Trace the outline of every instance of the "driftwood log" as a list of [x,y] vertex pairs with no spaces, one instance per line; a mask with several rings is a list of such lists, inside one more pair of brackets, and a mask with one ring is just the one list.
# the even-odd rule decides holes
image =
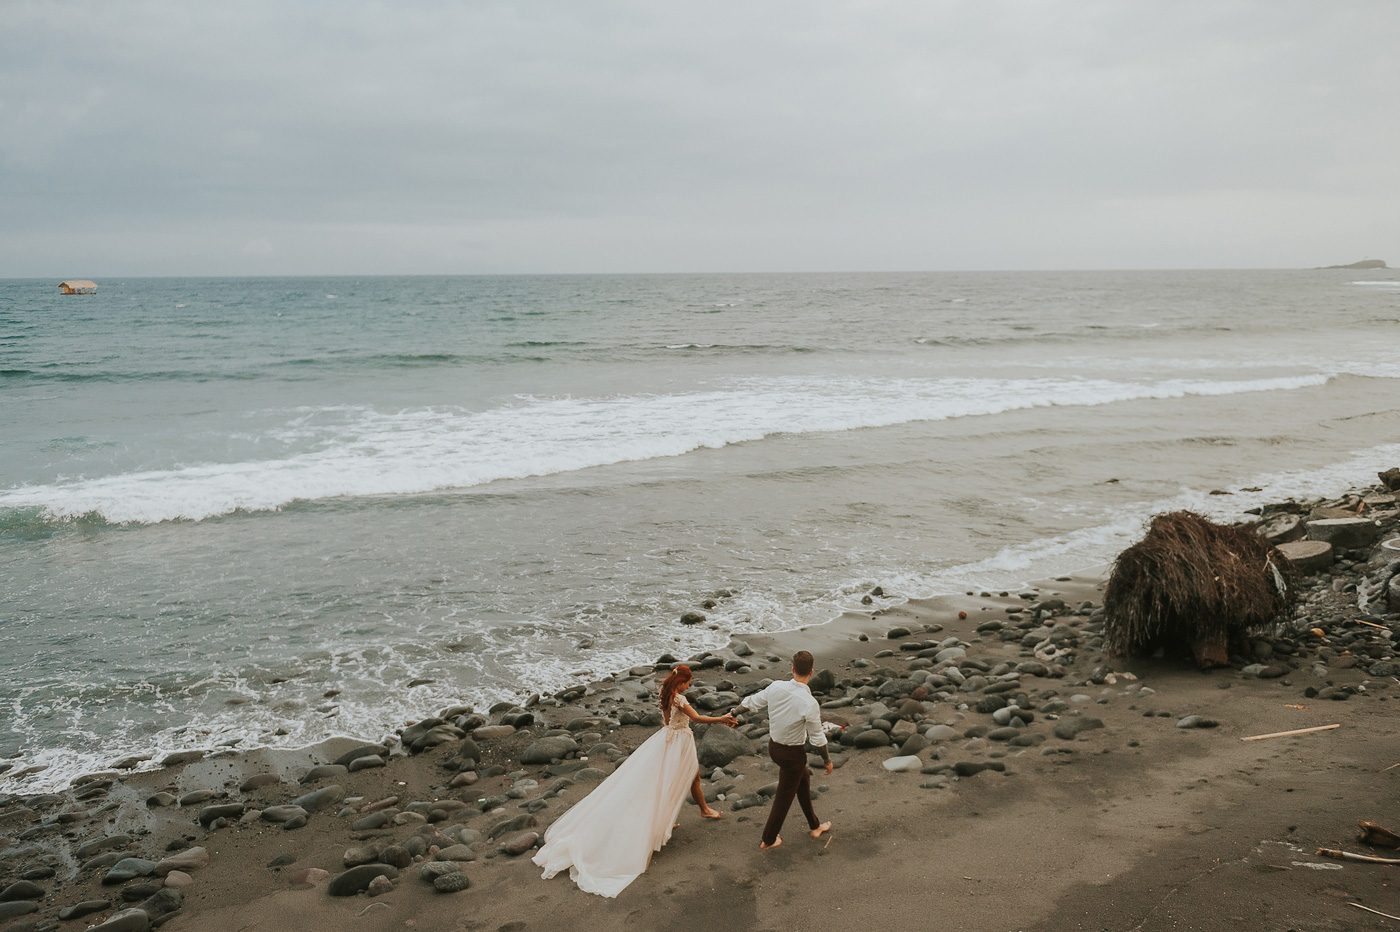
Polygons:
[[1400,836],[1376,823],[1363,820],[1358,820],[1360,831],[1358,840],[1362,843],[1377,847],[1400,848]]
[[1262,631],[1286,617],[1297,601],[1296,572],[1281,552],[1248,527],[1219,524],[1192,512],[1180,511],[1154,516],[1143,539],[1122,552],[1115,561],[1105,591],[1105,647],[1119,656],[1148,656],[1158,651],[1190,651],[1202,667],[1227,665],[1231,641]]
[[1337,729],[1341,727],[1339,723],[1302,728],[1279,732],[1269,733],[1242,737],[1241,741],[1252,741],[1295,736]]
[[1338,849],[1318,848],[1315,855],[1344,860],[1391,865],[1400,865],[1400,859],[1386,858],[1343,851]]

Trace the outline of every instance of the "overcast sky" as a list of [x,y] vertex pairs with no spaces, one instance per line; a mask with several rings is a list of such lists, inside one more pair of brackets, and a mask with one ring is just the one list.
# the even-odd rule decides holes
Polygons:
[[1123,268],[1305,267],[1375,257],[1400,265],[1400,10],[1395,0],[1159,0],[911,0],[907,2],[583,0],[400,0],[372,4],[355,0],[101,0],[85,3],[0,1],[0,276],[37,276]]

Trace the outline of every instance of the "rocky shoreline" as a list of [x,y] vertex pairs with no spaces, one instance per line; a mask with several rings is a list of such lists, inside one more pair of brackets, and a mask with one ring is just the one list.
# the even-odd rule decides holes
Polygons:
[[[77,926],[106,930],[238,928],[251,914],[272,917],[289,905],[316,915],[300,927],[340,928],[353,917],[384,928],[441,915],[476,917],[465,928],[525,928],[534,891],[584,910],[607,909],[561,881],[542,884],[528,858],[548,825],[600,781],[661,723],[654,696],[660,679],[678,661],[697,669],[691,702],[714,713],[787,673],[787,655],[801,647],[817,654],[819,672],[812,685],[834,734],[836,773],[820,781],[818,809],[835,808],[837,830],[915,810],[932,817],[962,808],[1028,780],[1052,783],[1097,757],[1132,760],[1196,735],[1243,737],[1277,723],[1307,724],[1347,699],[1353,716],[1381,715],[1400,692],[1400,551],[1384,544],[1400,536],[1396,493],[1384,485],[1325,502],[1283,503],[1259,510],[1260,532],[1286,550],[1306,575],[1296,620],[1237,646],[1228,668],[1201,674],[1176,657],[1114,662],[1103,655],[1102,577],[1063,577],[1015,590],[975,592],[844,617],[825,626],[775,637],[755,637],[685,658],[668,655],[595,683],[481,710],[458,705],[407,726],[385,745],[336,740],[308,750],[171,755],[157,771],[131,772],[141,760],[115,761],[111,770],[79,777],[62,793],[0,796],[0,930],[38,932]],[[750,720],[736,729],[696,727],[706,797],[729,816],[718,833],[748,854],[776,779],[762,750],[767,724]],[[727,856],[701,843],[672,842],[656,859]],[[631,890],[670,875],[654,866]],[[1230,705],[1264,712],[1230,720]],[[682,815],[682,832],[698,819],[689,807]]]

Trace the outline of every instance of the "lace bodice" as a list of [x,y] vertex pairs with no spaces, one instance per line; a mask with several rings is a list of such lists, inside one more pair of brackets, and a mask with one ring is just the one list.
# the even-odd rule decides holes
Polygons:
[[684,730],[689,728],[690,721],[682,709],[689,706],[689,702],[683,695],[677,694],[674,699],[670,715],[665,727],[675,730]]

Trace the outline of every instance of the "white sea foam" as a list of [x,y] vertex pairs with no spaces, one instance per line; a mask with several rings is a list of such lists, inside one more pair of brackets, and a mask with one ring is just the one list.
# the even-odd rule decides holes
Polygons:
[[683,454],[788,433],[830,432],[981,415],[1045,406],[1091,406],[1123,401],[1294,389],[1325,384],[1327,375],[1311,375],[1226,381],[1173,379],[1151,382],[1053,378],[1015,380],[964,378],[933,379],[799,378],[745,379],[728,390],[599,398],[519,398],[510,404],[477,413],[443,407],[385,413],[369,409],[326,409],[324,422],[302,415],[289,423],[278,439],[317,437],[312,449],[280,459],[201,464],[13,488],[0,492],[0,507],[39,507],[52,519],[97,515],[110,522],[152,523],[178,519],[199,520],[235,512],[274,510],[296,501],[427,492]]
[[1394,350],[1388,346],[1348,346],[1344,358],[1331,359],[1300,353],[1292,355],[1262,353],[1252,357],[1247,350],[1218,356],[1112,356],[1083,354],[1042,359],[1019,360],[1016,365],[1025,368],[1060,370],[1069,367],[1079,371],[1152,373],[1185,372],[1237,372],[1241,370],[1274,370],[1328,377],[1347,375],[1370,378],[1400,378],[1400,363]]

